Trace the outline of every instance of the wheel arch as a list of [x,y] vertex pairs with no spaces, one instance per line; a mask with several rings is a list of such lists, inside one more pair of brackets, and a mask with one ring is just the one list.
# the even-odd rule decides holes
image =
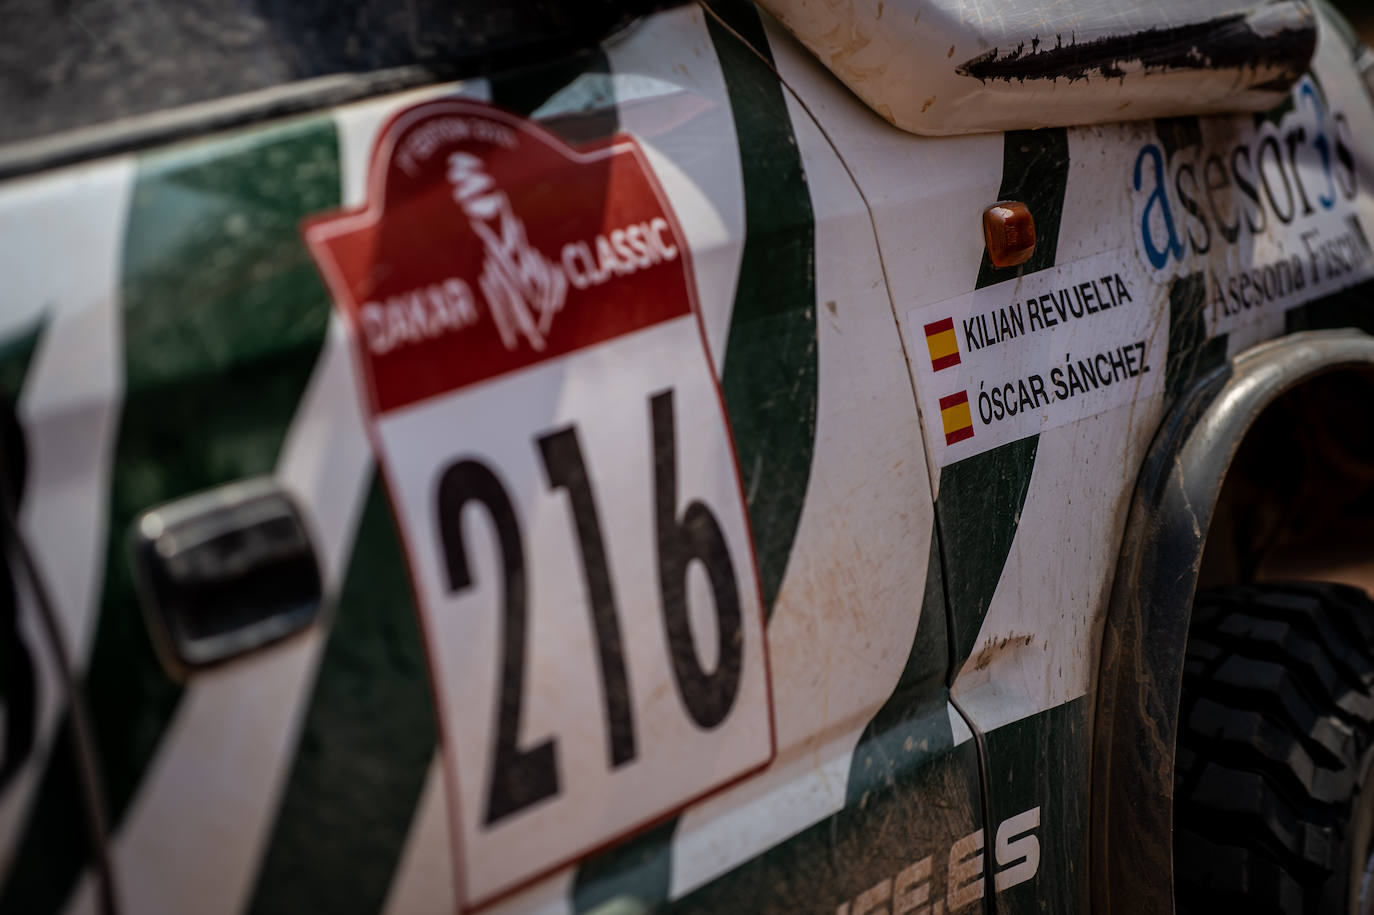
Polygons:
[[1092,797],[1090,819],[1090,865],[1093,910],[1099,913],[1172,913],[1173,766],[1184,655],[1193,598],[1219,499],[1238,450],[1261,416],[1283,396],[1322,375],[1345,369],[1374,374],[1374,338],[1359,330],[1345,329],[1296,333],[1253,347],[1195,382],[1166,415],[1142,465],[1130,506],[1105,622],[1098,675],[1092,750]]

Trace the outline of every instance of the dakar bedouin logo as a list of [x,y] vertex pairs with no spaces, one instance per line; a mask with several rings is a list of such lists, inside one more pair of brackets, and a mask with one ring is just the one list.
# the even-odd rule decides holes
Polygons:
[[576,147],[543,125],[499,108],[467,99],[443,99],[402,112],[383,128],[374,147],[365,206],[311,218],[304,235],[369,369],[379,411],[530,366],[692,312],[695,298],[689,251],[666,194],[634,137],[621,134]]
[[556,264],[529,243],[523,221],[514,213],[508,196],[500,190],[477,156],[457,151],[448,158],[448,178],[454,196],[483,245],[484,258],[478,284],[506,348],[517,348],[520,336],[537,351],[543,351],[555,315],[564,308],[570,280],[576,289],[585,289],[677,257],[678,251],[666,220],[660,217],[597,234],[591,241],[578,240],[565,243]]
[[[581,291],[679,257],[668,220],[658,216],[564,244],[556,261],[548,257],[530,242],[523,220],[516,214],[509,197],[485,168],[481,157],[461,150],[448,155],[447,179],[452,195],[482,247],[483,261],[476,283],[504,346],[511,351],[524,344],[542,353],[557,314],[565,307],[570,286]],[[454,277],[361,306],[360,315],[371,350],[379,353],[450,330],[459,330],[478,321],[471,284],[461,277]]]
[[567,295],[567,280],[562,271],[529,243],[524,224],[514,213],[507,195],[498,189],[479,158],[467,152],[454,152],[448,159],[448,180],[453,189],[453,195],[483,245],[484,257],[478,283],[506,349],[517,348],[520,335],[536,350],[543,350],[555,315],[563,308]]

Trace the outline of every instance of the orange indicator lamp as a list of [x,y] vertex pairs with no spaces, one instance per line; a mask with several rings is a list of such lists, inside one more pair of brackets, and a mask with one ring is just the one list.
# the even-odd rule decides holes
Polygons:
[[1033,216],[1025,204],[1018,201],[1002,201],[986,209],[983,215],[983,227],[987,252],[993,265],[998,268],[1018,266],[1026,262],[1034,252],[1036,240]]

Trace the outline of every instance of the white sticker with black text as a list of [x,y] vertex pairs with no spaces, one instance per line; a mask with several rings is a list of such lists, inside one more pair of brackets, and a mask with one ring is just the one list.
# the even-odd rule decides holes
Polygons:
[[929,441],[938,466],[944,466],[1010,442],[1108,410],[1159,391],[1164,381],[1168,324],[1164,288],[1142,276],[1129,253],[1110,252],[1016,278],[932,305],[908,311],[902,324]]

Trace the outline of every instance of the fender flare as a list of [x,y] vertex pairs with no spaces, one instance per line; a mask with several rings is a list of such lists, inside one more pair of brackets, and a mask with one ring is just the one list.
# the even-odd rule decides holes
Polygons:
[[1133,494],[1106,616],[1098,675],[1091,765],[1090,866],[1094,913],[1173,913],[1172,823],[1174,754],[1185,649],[1192,604],[1208,530],[1221,488],[1237,449],[1259,415],[1281,395],[1317,375],[1343,368],[1374,368],[1374,336],[1352,329],[1296,333],[1253,347],[1198,380],[1169,411],[1147,453]]

